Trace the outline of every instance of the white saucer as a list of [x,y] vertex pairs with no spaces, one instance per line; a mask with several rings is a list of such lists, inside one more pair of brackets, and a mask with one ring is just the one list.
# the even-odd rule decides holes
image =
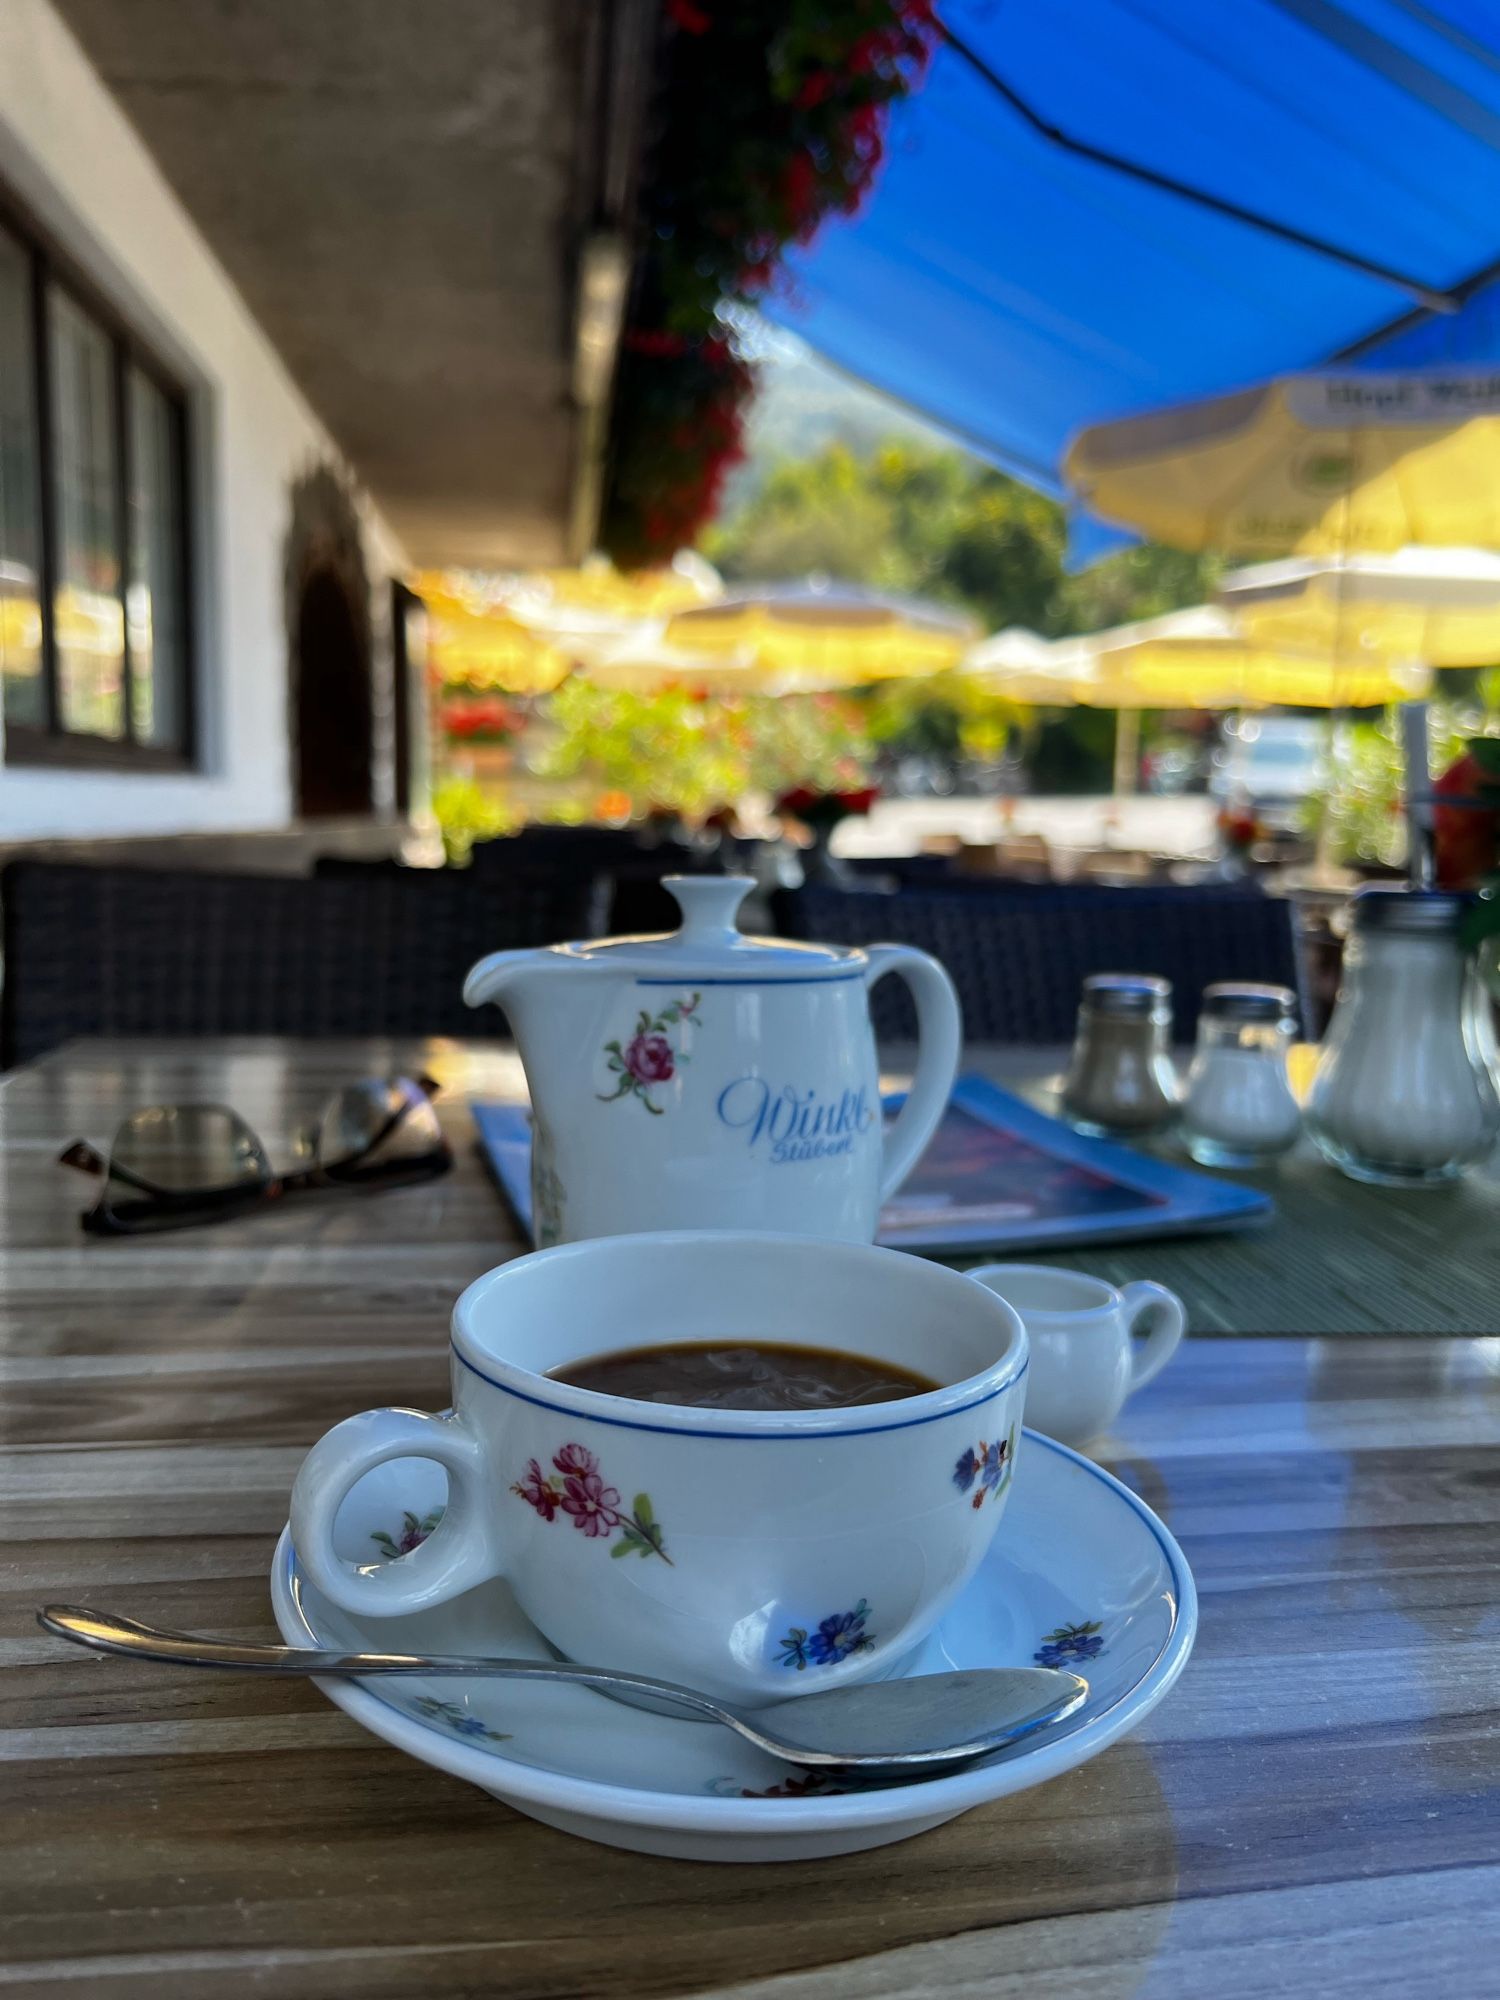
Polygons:
[[[1124,1486],[1078,1453],[1028,1430],[1010,1505],[996,1545],[966,1592],[902,1671],[1041,1663],[1075,1668],[1092,1684],[1088,1702],[1065,1722],[948,1778],[872,1788],[802,1776],[712,1725],[640,1712],[586,1690],[551,1685],[424,1679],[319,1682],[328,1696],[373,1733],[417,1758],[467,1780],[548,1825],[617,1847],[699,1860],[756,1861],[833,1855],[904,1839],[979,1805],[1054,1777],[1089,1759],[1141,1721],[1174,1683],[1190,1653],[1196,1626],[1196,1592],[1183,1553],[1152,1511]],[[488,1584],[434,1611],[391,1619],[361,1619],[328,1605],[300,1575],[287,1531],[282,1533],[270,1578],[275,1617],[289,1644],[549,1657],[547,1646],[501,1584]],[[346,1559],[368,1563],[425,1521],[445,1498],[445,1476],[431,1461],[411,1459],[382,1466],[359,1481],[342,1508],[335,1539]]]

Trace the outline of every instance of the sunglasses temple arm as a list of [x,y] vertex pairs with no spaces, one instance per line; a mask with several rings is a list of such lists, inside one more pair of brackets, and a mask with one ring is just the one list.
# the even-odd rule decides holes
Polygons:
[[170,1200],[175,1191],[163,1189],[114,1160],[108,1159],[88,1142],[80,1139],[73,1142],[57,1157],[59,1163],[99,1178],[107,1177],[139,1192],[159,1199]]

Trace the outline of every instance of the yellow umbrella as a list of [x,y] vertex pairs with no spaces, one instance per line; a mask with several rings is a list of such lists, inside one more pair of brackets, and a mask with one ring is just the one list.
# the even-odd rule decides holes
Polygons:
[[763,586],[753,592],[677,614],[668,620],[663,636],[667,643],[707,652],[750,653],[768,677],[789,676],[799,685],[854,686],[884,679],[927,675],[956,667],[977,632],[971,620],[944,607],[867,592],[854,587],[814,583]]
[[1279,378],[1257,387],[1091,427],[1074,438],[1063,463],[1069,485],[1090,511],[1187,550],[1214,548],[1245,556],[1395,551],[1407,544],[1500,546],[1500,370],[1482,374],[1314,374]]
[[1427,665],[1394,663],[1379,655],[1301,651],[1256,643],[1242,631],[1233,614],[1220,606],[1202,606],[1055,642],[1052,665],[1061,678],[1091,675],[1109,694],[1094,705],[1152,708],[1224,709],[1286,705],[1321,708],[1370,706],[1421,698],[1430,688],[1431,674]]
[[499,580],[506,604],[530,620],[533,610],[541,620],[549,609],[557,614],[569,609],[595,612],[622,621],[661,618],[721,598],[723,583],[714,567],[694,551],[682,551],[669,567],[622,573],[602,556],[591,557],[577,568],[534,572]]
[[[1250,642],[1230,612],[1218,606],[1202,606],[1050,643],[1042,663],[995,674],[991,684],[1014,700],[1116,709],[1119,713],[1115,763],[1115,791],[1131,790],[1138,759],[1140,712],[1144,709],[1228,710],[1281,705],[1323,708],[1375,705],[1416,698],[1427,691],[1431,677],[1427,667],[1394,665],[1378,657],[1295,651]],[[985,646],[969,654],[969,665],[984,665]]]
[[766,668],[752,650],[716,651],[672,645],[663,638],[660,624],[651,629],[637,632],[608,646],[597,646],[583,651],[576,667],[580,676],[601,687],[646,694],[675,686],[688,686],[719,696],[755,693],[814,692],[835,684],[811,675],[782,673]]
[[999,698],[1028,706],[1134,706],[1133,693],[1128,681],[1112,677],[1096,661],[1061,655],[1059,641],[1050,641],[1025,628],[1011,626],[973,648],[964,656],[963,673],[978,680]]
[[1241,569],[1225,577],[1218,593],[1248,636],[1263,644],[1378,652],[1388,657],[1421,661],[1438,668],[1500,663],[1500,556],[1481,549],[1428,549],[1415,546],[1388,556],[1373,555],[1331,559],[1299,558]]
[[466,682],[472,687],[497,690],[520,697],[550,693],[572,668],[568,655],[504,611],[473,607],[448,590],[421,593],[429,615],[429,655],[439,678],[449,683]]

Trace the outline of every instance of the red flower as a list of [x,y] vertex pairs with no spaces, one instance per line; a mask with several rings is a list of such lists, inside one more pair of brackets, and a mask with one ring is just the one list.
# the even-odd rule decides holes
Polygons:
[[1235,847],[1248,848],[1260,836],[1261,828],[1254,815],[1246,811],[1225,808],[1218,814],[1218,825],[1221,833],[1228,844]]
[[565,1480],[565,1489],[561,1504],[563,1511],[572,1517],[575,1528],[590,1538],[607,1537],[620,1522],[620,1495],[618,1490],[604,1485],[596,1472],[591,1471],[586,1474],[571,1476]]
[[647,1086],[670,1080],[675,1072],[673,1050],[665,1035],[654,1032],[643,1032],[635,1036],[624,1048],[623,1058],[627,1071],[641,1084]]
[[629,351],[656,358],[676,358],[689,353],[690,344],[684,335],[658,329],[632,329],[624,335],[623,344]]
[[1485,765],[1470,747],[1432,785],[1440,800],[1454,798],[1472,803],[1459,805],[1437,804],[1433,812],[1436,879],[1445,888],[1470,888],[1500,863],[1500,787]]
[[586,1476],[597,1471],[598,1462],[596,1456],[581,1445],[571,1443],[564,1446],[553,1458],[554,1467],[565,1476]]
[[794,100],[798,109],[811,110],[821,104],[836,88],[838,79],[834,72],[821,70],[812,73],[803,83]]
[[666,12],[670,20],[683,32],[697,36],[704,35],[712,25],[711,18],[704,9],[694,4],[692,0],[666,0]]
[[794,154],[788,163],[783,180],[782,192],[794,225],[799,228],[809,221],[815,225],[817,219],[814,201],[818,185],[817,169],[811,154],[804,149]]
[[537,1460],[533,1458],[528,1461],[525,1474],[522,1480],[513,1484],[511,1490],[533,1507],[546,1521],[551,1521],[557,1513],[558,1496],[544,1476]]
[[448,735],[462,739],[487,737],[505,740],[518,734],[525,722],[522,714],[502,701],[493,699],[447,701],[442,710],[443,727]]
[[868,814],[880,795],[878,786],[867,786],[859,789],[819,792],[807,787],[796,788],[780,796],[776,802],[776,810],[814,825],[835,823],[847,816]]

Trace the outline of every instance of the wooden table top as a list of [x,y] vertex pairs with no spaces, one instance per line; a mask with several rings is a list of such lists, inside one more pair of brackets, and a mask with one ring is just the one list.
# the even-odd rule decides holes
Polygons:
[[[1500,1735],[1495,1676],[1500,1618],[1500,1339],[1191,1340],[1098,1454],[1165,1516],[1196,1570],[1203,1606],[1198,1648],[1180,1684],[1137,1734],[1071,1774],[898,1846],[826,1861],[738,1868],[657,1860],[570,1840],[369,1738],[307,1683],[185,1675],[69,1652],[31,1622],[43,1601],[94,1601],[152,1622],[272,1638],[266,1574],[295,1468],[312,1440],[351,1409],[392,1401],[437,1408],[446,1398],[445,1316],[458,1289],[519,1246],[470,1144],[462,1093],[513,1089],[518,1071],[503,1049],[247,1043],[79,1045],[0,1082],[0,1646],[9,1669],[0,1685],[0,1987],[16,1994],[390,1996],[732,1995],[759,2000],[991,1996],[1403,1995],[1500,1992]],[[239,1107],[276,1153],[298,1121],[341,1081],[420,1064],[445,1080],[458,1169],[440,1184],[363,1199],[311,1199],[211,1229],[125,1243],[84,1239],[75,1221],[89,1188],[51,1160],[76,1132],[105,1142],[124,1111],[154,1101],[220,1099]]]

